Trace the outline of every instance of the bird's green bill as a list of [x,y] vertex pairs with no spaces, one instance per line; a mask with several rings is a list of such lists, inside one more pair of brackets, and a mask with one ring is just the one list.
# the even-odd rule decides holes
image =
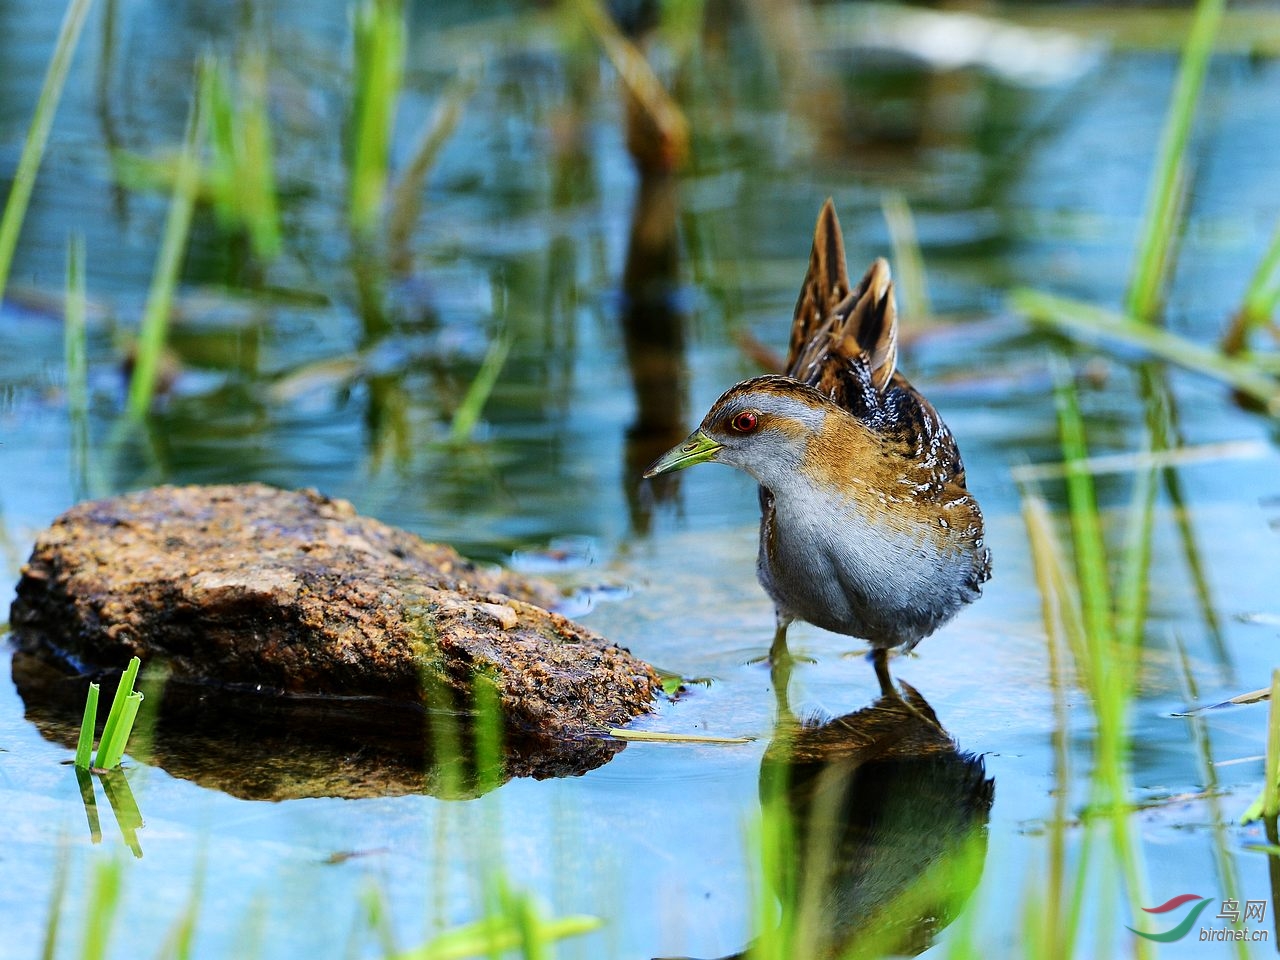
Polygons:
[[651,478],[660,474],[683,469],[697,464],[714,460],[722,446],[698,429],[685,442],[669,451],[652,464],[642,475],[646,478]]

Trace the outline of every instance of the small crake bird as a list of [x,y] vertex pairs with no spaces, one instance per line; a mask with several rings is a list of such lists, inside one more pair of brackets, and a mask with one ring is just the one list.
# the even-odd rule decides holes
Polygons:
[[896,369],[897,315],[888,263],[878,258],[855,288],[849,284],[841,229],[830,199],[819,215],[807,274],[795,310],[785,376],[760,376],[738,383],[722,394],[690,437],[649,466],[645,478],[712,460],[741,469],[759,482],[762,511],[757,571],[761,584],[776,604],[777,628],[770,651],[771,661],[786,658],[786,627],[796,619],[870,642],[880,687],[891,694],[886,652],[899,645],[908,651],[979,595],[991,572],[980,507],[966,489],[964,469],[956,443],[936,411]]

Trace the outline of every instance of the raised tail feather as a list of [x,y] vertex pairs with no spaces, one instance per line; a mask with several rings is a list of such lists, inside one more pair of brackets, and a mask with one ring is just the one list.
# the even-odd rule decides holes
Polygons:
[[815,229],[808,270],[803,282],[794,315],[786,370],[789,376],[797,377],[798,365],[809,352],[818,332],[828,327],[837,307],[848,298],[850,291],[842,233],[832,199],[828,198],[821,208]]
[[889,264],[882,258],[877,258],[857,286],[850,288],[841,229],[831,199],[825,201],[817,221],[809,265],[794,315],[786,374],[829,392],[836,385],[828,380],[841,376],[848,361],[864,358],[876,390],[883,392],[893,378],[897,353],[897,315]]

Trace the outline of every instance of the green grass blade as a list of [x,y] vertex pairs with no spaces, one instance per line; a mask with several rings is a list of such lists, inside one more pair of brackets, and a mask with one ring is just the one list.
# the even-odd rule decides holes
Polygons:
[[107,741],[105,737],[99,748],[96,766],[105,770],[112,770],[120,765],[126,746],[144,696],[141,692],[134,692],[128,696],[124,702],[118,724],[113,731],[112,739]]
[[1170,259],[1171,245],[1179,233],[1178,224],[1186,150],[1197,105],[1226,0],[1200,0],[1183,52],[1178,76],[1162,134],[1153,177],[1147,200],[1135,267],[1125,303],[1126,312],[1140,322],[1149,323],[1157,311]]
[[0,301],[4,295],[15,249],[64,85],[85,19],[93,0],[71,0],[63,19],[55,46],[37,102],[34,115],[22,150],[12,186],[0,222]]
[[1252,324],[1262,324],[1271,318],[1280,302],[1280,225],[1278,225],[1268,249],[1254,274],[1244,301],[1244,313]]
[[349,187],[349,215],[352,232],[361,240],[371,235],[381,217],[386,192],[396,105],[402,85],[405,43],[404,14],[399,0],[365,0],[354,11],[354,79],[355,95],[351,128]]
[[500,337],[492,343],[453,418],[449,436],[450,443],[461,444],[469,440],[507,359],[511,344],[505,337]]
[[[129,416],[138,421],[147,415],[157,385],[161,355],[165,345],[171,308],[192,219],[200,177],[200,149],[203,127],[201,120],[203,93],[199,92],[192,99],[182,151],[180,155],[166,224],[141,325],[133,373],[130,381],[127,405]],[[200,71],[202,79],[210,68],[206,62],[201,65]],[[205,84],[203,79],[197,83],[197,91],[203,91]]]
[[1133,673],[1141,655],[1148,601],[1155,504],[1159,487],[1157,471],[1151,460],[1153,454],[1166,450],[1176,438],[1169,422],[1168,407],[1171,400],[1158,373],[1147,363],[1139,372],[1147,409],[1148,429],[1144,446],[1139,454],[1148,460],[1148,468],[1135,473],[1116,592],[1116,617],[1117,653],[1123,670]]
[[912,318],[921,319],[934,315],[928,292],[927,278],[913,215],[907,200],[900,192],[892,191],[883,195],[881,202],[882,212],[889,232],[894,258],[894,267],[903,313]]
[[57,943],[68,876],[68,849],[65,842],[59,845],[59,854],[54,867],[53,881],[49,901],[49,910],[45,926],[45,932],[40,956],[42,960],[54,960],[57,953]]
[[1063,576],[1048,505],[1034,490],[1023,487],[1021,493],[1023,518],[1031,548],[1033,567],[1041,602],[1041,615],[1046,631],[1050,689],[1053,694],[1054,724],[1051,739],[1054,755],[1054,815],[1049,825],[1047,887],[1040,909],[1028,913],[1024,923],[1027,928],[1043,931],[1042,941],[1064,944],[1063,956],[1070,956],[1072,932],[1066,928],[1064,915],[1069,903],[1066,893],[1067,868],[1066,827],[1071,767],[1069,744],[1069,717],[1063,652],[1068,643],[1064,636],[1067,618],[1059,612],[1068,599],[1055,586]]
[[93,766],[103,769],[108,769],[115,764],[104,764],[103,760],[110,755],[126,711],[126,705],[129,699],[134,693],[134,686],[140,666],[140,658],[133,657],[123,673],[115,693],[99,744],[97,757]]
[[452,135],[463,115],[463,111],[477,84],[475,76],[469,75],[459,80],[445,93],[413,151],[410,159],[393,188],[387,233],[389,258],[394,269],[404,273],[409,271],[411,264],[410,242],[421,211],[425,182],[442,148]]
[[1009,293],[1010,308],[1026,315],[1033,322],[1050,326],[1075,339],[1090,343],[1110,341],[1139,349],[1156,357],[1219,380],[1264,406],[1272,416],[1280,416],[1280,382],[1255,366],[1194,343],[1180,336],[1136,322],[1128,316],[1068,298],[1056,296],[1021,287]]
[[243,203],[253,249],[261,260],[272,260],[279,254],[282,244],[274,164],[274,148],[267,106],[268,75],[266,54],[260,49],[255,49],[245,56],[240,69],[242,108],[240,116],[237,168],[243,176]]
[[1263,796],[1263,815],[1269,819],[1274,819],[1280,811],[1280,670],[1274,670],[1272,678],[1265,769],[1265,778]]
[[80,956],[82,960],[102,960],[107,956],[109,943],[121,894],[121,862],[114,858],[99,862],[88,895],[88,905],[85,916],[84,940]]
[[[1023,488],[1023,513],[1031,545],[1036,577],[1042,596],[1042,612],[1050,642],[1051,670],[1055,659],[1061,671],[1061,659],[1053,645],[1055,640],[1065,640],[1074,662],[1076,675],[1087,690],[1089,686],[1090,657],[1077,579],[1059,544],[1047,504],[1034,490]],[[1067,880],[1065,861],[1066,802],[1070,792],[1064,787],[1069,781],[1069,749],[1067,745],[1066,708],[1063,691],[1055,690],[1055,740],[1058,745],[1056,778],[1059,785],[1051,834],[1051,863],[1053,887],[1062,900],[1051,909],[1048,931],[1057,937],[1056,956],[1073,957],[1076,939],[1081,932],[1080,918],[1085,904],[1095,830],[1088,823],[1077,849],[1076,865],[1069,896],[1064,896]],[[1059,673],[1058,687],[1064,681]]]
[[[1113,637],[1110,590],[1107,574],[1108,568],[1104,541],[1092,477],[1082,466],[1088,455],[1084,423],[1069,371],[1060,362],[1055,368],[1055,401],[1058,415],[1077,576],[1090,656],[1094,662],[1088,666],[1092,681],[1100,682],[1102,670],[1108,666]],[[1100,684],[1090,691],[1097,698],[1104,694]]]
[[1264,765],[1264,784],[1260,794],[1241,815],[1240,822],[1246,824],[1261,819],[1273,820],[1280,811],[1280,670],[1273,670],[1270,692],[1266,751]]
[[1222,352],[1232,355],[1239,353],[1247,347],[1250,333],[1255,329],[1264,325],[1271,319],[1280,303],[1280,224],[1278,224],[1269,246],[1254,273],[1241,305],[1223,338],[1221,346]]
[[221,58],[209,57],[200,72],[198,97],[205,125],[209,156],[202,173],[208,195],[218,220],[226,226],[238,221],[236,201],[239,189],[235,159],[235,133],[236,121],[233,103],[226,76],[227,70]]
[[222,226],[246,232],[255,256],[268,262],[280,252],[281,242],[274,172],[273,146],[267,109],[267,71],[265,54],[254,48],[241,58],[233,87],[230,69],[219,59],[209,59],[201,77],[201,99],[210,150],[201,185],[208,194]]
[[93,744],[96,727],[96,720],[99,698],[99,683],[90,683],[88,690],[77,747],[75,759],[75,766],[80,769],[88,769],[91,763]]
[[[486,919],[441,934],[426,945],[399,953],[388,960],[465,960],[486,955],[495,947],[501,954],[521,947],[521,930],[505,923],[497,924],[492,920]],[[603,926],[602,919],[584,915],[570,915],[564,917],[539,921],[539,936],[546,944],[591,932]]]
[[72,475],[73,488],[78,501],[87,495],[89,466],[87,345],[86,302],[84,270],[84,242],[82,234],[75,234],[68,243],[64,337],[64,356],[66,371],[68,419],[70,424]]
[[[1062,365],[1055,369],[1055,393],[1064,462],[1067,466],[1067,493],[1079,586],[1086,631],[1085,651],[1089,662],[1085,666],[1097,727],[1094,749],[1093,791],[1109,815],[1112,846],[1133,912],[1146,902],[1140,855],[1133,838],[1127,805],[1127,756],[1129,741],[1127,714],[1133,691],[1133,672],[1122,657],[1117,638],[1104,537],[1092,477],[1083,466],[1088,454],[1084,424],[1072,381]],[[1146,942],[1134,944],[1139,956],[1150,955]]]

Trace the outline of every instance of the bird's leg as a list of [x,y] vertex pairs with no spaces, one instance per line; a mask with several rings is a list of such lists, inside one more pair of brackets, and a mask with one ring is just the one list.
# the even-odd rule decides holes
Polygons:
[[776,615],[776,625],[775,634],[769,652],[769,663],[777,663],[783,659],[789,659],[790,655],[787,647],[786,636],[791,619],[778,611]]
[[[876,674],[884,699],[895,701],[897,706],[906,710],[927,724],[941,729],[935,717],[928,715],[900,693],[893,683],[888,669],[888,648],[875,647],[871,654]],[[918,693],[908,686],[908,693],[919,697]]]
[[785,662],[788,666],[797,662],[812,663],[818,662],[812,658],[803,656],[797,657],[790,653],[787,646],[786,638],[787,630],[793,618],[777,610],[776,627],[774,637],[767,655],[750,659],[747,663],[754,664],[768,661],[771,665]]
[[872,657],[875,671],[883,696],[900,699],[900,696],[894,686],[889,672],[888,661],[888,648],[874,647],[872,653]]
[[776,711],[775,726],[795,725],[795,717],[791,710],[789,702],[789,686],[793,665],[793,659],[784,653],[783,656],[770,656],[770,678],[775,697]]

